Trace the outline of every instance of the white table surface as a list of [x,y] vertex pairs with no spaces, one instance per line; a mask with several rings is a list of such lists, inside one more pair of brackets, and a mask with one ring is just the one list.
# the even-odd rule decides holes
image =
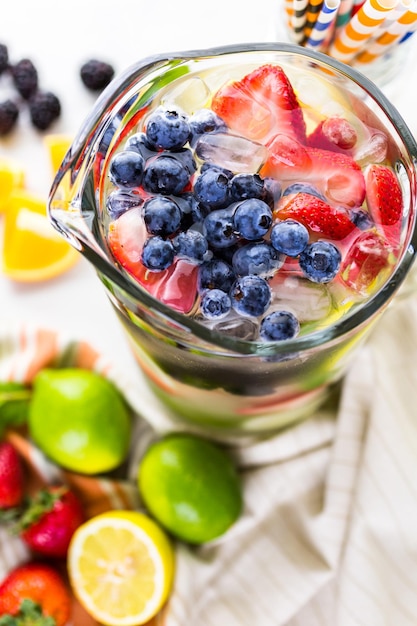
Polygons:
[[[109,61],[118,73],[139,59],[155,53],[192,49],[242,42],[273,41],[276,37],[276,16],[280,9],[280,0],[212,0],[201,4],[191,0],[73,0],[63,3],[52,0],[16,0],[2,3],[0,26],[0,41],[8,46],[11,61],[16,62],[23,57],[30,57],[38,68],[40,87],[56,92],[62,102],[62,116],[49,132],[75,134],[93,104],[96,97],[82,85],[79,73],[82,63],[93,57]],[[71,334],[76,338],[86,339],[99,350],[112,358],[116,365],[129,368],[133,362],[123,333],[93,268],[82,258],[75,268],[55,280],[34,284],[18,284],[0,274],[0,318],[30,323]],[[23,114],[16,130],[9,139],[0,138],[0,155],[18,160],[25,169],[28,190],[47,196],[50,184],[50,169],[47,152],[40,133],[33,129]],[[417,34],[405,69],[389,94],[412,131],[417,134],[417,116],[413,94],[417,80]],[[0,98],[5,96],[7,88],[0,81]]]

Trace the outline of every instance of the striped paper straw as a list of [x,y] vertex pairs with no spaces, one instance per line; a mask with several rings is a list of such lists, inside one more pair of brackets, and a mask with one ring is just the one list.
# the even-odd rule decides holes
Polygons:
[[365,0],[364,4],[352,18],[349,23],[338,32],[328,53],[338,60],[344,62],[349,62],[363,45],[367,41],[371,38],[379,26],[393,9],[397,6],[399,0]]
[[337,12],[340,6],[340,0],[324,0],[323,6],[320,12],[315,25],[305,45],[308,47],[318,50],[322,50],[329,39],[328,35],[335,23]]
[[388,30],[380,35],[367,50],[360,53],[355,59],[355,63],[359,63],[363,64],[372,62],[377,58],[392,50],[394,46],[399,45],[400,40],[409,32],[414,32],[417,28],[417,7],[406,12],[394,23],[390,26]]
[[337,30],[347,24],[350,19],[354,2],[354,0],[341,0],[339,9],[337,14],[336,23],[336,30]]
[[319,14],[323,4],[323,0],[309,0],[307,9],[306,22],[304,30],[305,39],[307,39],[311,33],[317,20]]
[[309,2],[308,0],[293,0],[292,30],[292,39],[297,43],[301,43],[304,39],[304,28],[306,23],[307,15],[307,10]]

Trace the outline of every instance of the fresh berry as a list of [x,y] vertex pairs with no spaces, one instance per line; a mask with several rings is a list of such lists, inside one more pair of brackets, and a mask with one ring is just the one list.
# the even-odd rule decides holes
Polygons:
[[271,244],[274,249],[281,253],[291,257],[296,257],[304,250],[308,243],[309,239],[309,234],[307,229],[304,225],[297,221],[292,219],[286,219],[288,220],[279,221],[274,224],[270,234]]
[[350,219],[349,215],[345,210],[336,208],[310,194],[303,193],[299,193],[292,198],[280,211],[279,207],[275,216],[282,220],[291,219],[299,222],[305,226],[311,231],[323,237],[334,240],[341,240],[348,236],[356,227]]
[[28,502],[17,524],[17,529],[22,539],[30,549],[39,554],[50,557],[66,557],[70,541],[75,531],[85,519],[82,505],[75,493],[66,487],[53,486],[41,490],[32,498]]
[[109,63],[95,59],[91,59],[83,64],[80,69],[80,76],[83,83],[87,88],[93,91],[100,91],[106,87],[110,83],[114,76],[114,68]]
[[33,125],[40,130],[47,130],[59,117],[61,113],[61,106],[60,101],[54,93],[50,92],[37,92],[34,96],[30,98],[29,107],[30,118]]
[[138,132],[131,136],[130,136],[125,145],[125,150],[133,150],[138,152],[141,154],[145,161],[148,159],[157,155],[157,153],[148,141],[144,132]]
[[232,259],[232,266],[237,276],[252,275],[259,275],[266,278],[275,273],[275,271],[281,267],[283,263],[283,257],[276,252],[272,246],[265,242],[259,242],[255,243],[249,243],[237,249],[234,253]]
[[175,154],[163,153],[147,161],[146,164],[143,177],[143,186],[145,190],[151,193],[157,193],[169,195],[175,195],[182,192],[189,182],[190,174],[188,170],[183,164],[180,159],[175,158]]
[[210,253],[208,251],[208,243],[206,237],[199,231],[194,229],[190,229],[179,233],[172,241],[174,248],[176,257],[189,260],[190,262],[201,263],[205,260]]
[[250,275],[237,278],[230,291],[230,295],[232,306],[236,312],[244,316],[253,317],[258,317],[264,314],[270,305],[271,299],[271,291],[267,281],[261,276]]
[[339,270],[341,261],[341,254],[337,247],[331,243],[326,241],[317,241],[308,245],[299,257],[299,263],[302,270],[306,277],[313,282],[318,283],[325,283],[329,282],[335,277]]
[[232,268],[226,261],[218,258],[214,258],[199,265],[198,280],[198,289],[201,294],[208,289],[219,289],[228,293],[236,277]]
[[264,181],[258,174],[237,174],[230,180],[230,194],[232,201],[238,201],[250,199],[255,199],[253,198],[264,200],[268,199],[268,193],[265,187]]
[[108,195],[106,202],[106,207],[110,217],[115,219],[128,210],[142,205],[144,201],[140,193],[135,189],[115,189]]
[[354,241],[344,258],[340,268],[340,274],[344,282],[349,288],[362,295],[366,295],[376,279],[380,276],[382,271],[389,266],[389,258],[391,251],[389,244],[376,233],[368,232],[362,232]]
[[275,310],[261,320],[259,333],[261,338],[265,341],[280,341],[292,339],[298,335],[300,329],[300,325],[298,320],[294,314],[288,311],[282,310]]
[[233,246],[238,241],[239,237],[235,230],[234,221],[234,204],[230,208],[214,210],[208,214],[203,223],[203,232],[209,244],[210,245],[215,248],[225,248]]
[[221,319],[227,316],[231,309],[231,300],[228,294],[219,289],[212,289],[205,292],[201,299],[200,308],[201,306],[201,312],[204,317],[208,319]]
[[306,129],[302,111],[291,84],[282,68],[277,66],[267,64],[254,70],[239,81],[235,81],[220,88],[213,98],[211,107],[223,120],[232,131],[251,140],[266,144],[273,137],[278,134],[283,134],[298,140],[304,144],[306,137]]
[[19,110],[15,102],[10,99],[8,99],[0,103],[0,136],[5,136],[13,130],[16,125],[19,115]]
[[223,120],[211,109],[204,108],[197,111],[189,117],[190,139],[190,144],[194,147],[200,136],[201,136],[207,133],[227,132],[227,127]]
[[125,150],[115,155],[112,159],[110,164],[109,173],[110,180],[117,186],[129,188],[139,187],[142,181],[143,177],[145,163],[143,158],[138,152],[131,150]]
[[260,199],[253,198],[242,201],[235,210],[233,216],[233,223],[235,231],[243,238],[250,241],[258,240],[267,234],[272,223],[272,212],[268,205]]
[[175,150],[183,147],[188,141],[190,134],[190,129],[187,117],[183,114],[176,110],[168,110],[161,108],[157,108],[147,119],[145,132],[148,141],[156,150]]
[[182,213],[177,203],[169,197],[161,196],[155,196],[146,200],[143,206],[142,213],[143,217],[148,233],[155,235],[160,235],[164,237],[173,234],[178,231],[181,224],[182,217]]
[[172,242],[164,239],[160,236],[153,236],[146,240],[143,246],[141,254],[141,261],[146,268],[152,271],[156,271],[165,270],[173,264],[175,255],[175,251]]
[[229,183],[230,179],[227,173],[221,169],[213,166],[207,166],[201,169],[200,174],[195,180],[193,192],[198,202],[200,202],[211,209],[221,208],[227,205],[230,198],[229,191]]
[[11,66],[11,71],[12,79],[16,89],[23,99],[27,100],[35,94],[38,88],[38,73],[36,67],[30,59],[22,59],[21,61]]
[[330,201],[352,208],[361,206],[365,198],[365,181],[360,166],[348,155],[320,149],[307,147],[288,137],[280,135],[273,139],[269,146],[269,157],[260,172],[260,176],[274,176],[280,179],[284,179],[298,181],[302,180],[312,184]]
[[182,148],[172,152],[172,156],[179,160],[188,172],[190,176],[194,174],[197,169],[197,166],[194,157],[193,152],[188,148]]
[[368,212],[361,209],[357,209],[355,210],[351,210],[349,214],[351,220],[355,225],[359,229],[364,231],[369,230],[375,226],[375,224],[372,218]]
[[[4,623],[16,624],[35,624],[39,626],[66,626],[70,617],[71,609],[71,598],[68,588],[60,574],[50,565],[36,562],[32,562],[17,567],[9,573],[0,585],[0,616],[13,616],[22,621],[12,621]],[[38,618],[40,613],[43,618]],[[26,619],[30,616],[31,620]]]
[[311,134],[307,138],[307,144],[312,147],[340,152],[345,152],[353,149],[357,142],[357,133],[354,127],[344,118],[335,116],[327,118],[321,122]]
[[313,185],[308,183],[300,182],[296,182],[286,187],[282,193],[282,197],[285,197],[299,193],[308,193],[317,197],[326,202],[325,196]]
[[369,211],[375,222],[385,226],[392,226],[398,223],[402,215],[402,191],[396,176],[392,169],[387,166],[378,164],[368,166],[365,173],[366,187],[366,199]]
[[8,69],[9,65],[9,60],[8,49],[6,45],[0,43],[0,75]]
[[19,506],[22,501],[24,492],[24,475],[22,462],[18,453],[13,445],[3,440],[0,444],[0,509],[6,509]]

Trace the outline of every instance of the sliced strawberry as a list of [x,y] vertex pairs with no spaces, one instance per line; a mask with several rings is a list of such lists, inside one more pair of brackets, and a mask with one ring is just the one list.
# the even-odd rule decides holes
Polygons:
[[368,205],[368,209],[376,223],[389,226],[393,226],[399,222],[401,218],[403,205],[402,192],[397,178],[392,169],[387,166],[378,164],[368,166],[365,173],[366,187],[366,200]]
[[344,153],[353,149],[357,142],[358,137],[355,129],[344,117],[330,117],[320,122],[313,132],[308,135],[307,140],[307,146]]
[[279,133],[287,135],[302,142],[306,141],[306,129],[302,111],[289,79],[281,67],[267,64],[258,68],[239,81],[235,81],[220,88],[214,96],[212,102],[211,107],[224,121],[231,130],[246,138],[265,144],[270,138]]
[[198,267],[183,260],[177,261],[167,269],[159,272],[149,271],[141,262],[141,253],[143,245],[148,236],[145,225],[140,214],[140,210],[135,208],[128,211],[109,225],[108,241],[112,254],[122,267],[138,281],[152,296],[174,309],[182,313],[189,313],[195,302],[197,291],[197,279]]
[[349,155],[305,146],[291,138],[281,135],[276,135],[267,147],[271,153],[259,174],[263,177],[275,177],[282,181],[302,181],[313,183],[329,201],[351,208],[361,206],[365,198],[365,180],[360,167]]
[[376,233],[372,232],[363,232],[354,241],[342,262],[340,270],[340,275],[345,284],[350,288],[362,295],[367,295],[374,282],[385,268],[388,268],[390,254],[392,250],[388,243]]
[[348,236],[356,227],[344,210],[334,208],[320,199],[308,193],[299,193],[291,198],[289,202],[284,201],[284,206],[280,210],[280,204],[273,216],[282,219],[293,219],[302,223],[311,231],[331,240],[341,240]]

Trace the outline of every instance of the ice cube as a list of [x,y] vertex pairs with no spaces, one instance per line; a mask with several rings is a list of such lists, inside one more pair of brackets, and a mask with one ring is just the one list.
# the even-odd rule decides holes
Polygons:
[[371,163],[382,163],[385,159],[387,155],[388,143],[387,135],[379,131],[373,131],[369,138],[360,143],[354,152],[353,157],[359,165],[363,167]]
[[246,318],[234,313],[230,313],[228,317],[219,321],[206,324],[209,325],[211,329],[234,338],[248,341],[252,341],[256,339],[258,335],[258,321]]
[[164,106],[170,106],[175,105],[180,108],[186,114],[191,115],[205,106],[210,95],[210,90],[206,83],[199,77],[189,77],[178,84],[171,90],[162,97],[161,102]]
[[301,277],[287,276],[281,277],[278,273],[271,283],[273,298],[269,311],[282,309],[290,311],[295,314],[301,323],[324,320],[329,314],[331,310],[331,297],[327,286],[323,284],[316,284]]
[[265,146],[242,137],[226,133],[217,133],[215,134],[205,134],[199,139],[196,145],[196,150],[197,156],[201,159],[225,168],[234,172],[245,173],[256,173],[265,161],[267,157],[268,152]]

